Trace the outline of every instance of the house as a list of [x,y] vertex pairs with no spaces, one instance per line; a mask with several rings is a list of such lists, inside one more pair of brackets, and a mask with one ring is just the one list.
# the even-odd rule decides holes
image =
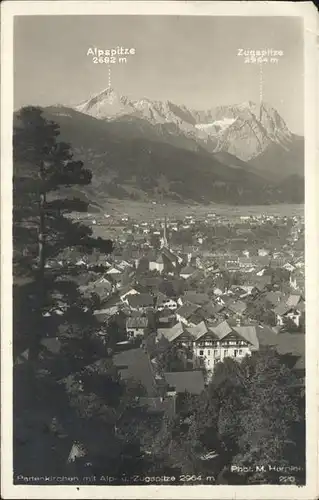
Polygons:
[[292,307],[294,307],[303,302],[303,299],[301,295],[299,294],[293,294],[289,296],[286,301],[286,304]]
[[157,392],[155,378],[151,363],[148,355],[143,348],[138,348],[136,349],[128,349],[113,355],[113,363],[116,367],[122,379],[127,380],[132,379],[141,383],[146,390],[148,397],[157,397]]
[[103,277],[99,280],[93,284],[93,286],[87,288],[86,292],[89,293],[96,293],[103,302],[106,299],[111,295],[114,290],[114,285],[108,280]]
[[150,309],[154,307],[154,298],[149,294],[145,293],[142,293],[138,294],[129,294],[127,297],[127,303],[131,310],[136,311],[145,312]]
[[260,248],[262,249],[258,249],[258,256],[263,257],[267,256],[269,253],[269,251],[264,248]]
[[132,295],[136,295],[140,293],[135,289],[130,286],[128,286],[121,290],[121,291],[119,295],[122,302],[128,304],[128,297]]
[[162,254],[164,261],[165,271],[168,272],[175,273],[175,272],[179,267],[182,264],[183,260],[180,256],[176,254],[170,249],[166,247],[162,247]]
[[270,286],[271,286],[272,281],[271,276],[267,275],[262,275],[264,276],[258,277],[257,276],[253,278],[254,284],[253,291],[252,289],[252,294],[257,293],[257,294],[268,288]]
[[282,267],[290,272],[293,272],[295,270],[295,266],[288,262],[286,263],[285,263]]
[[295,290],[304,290],[305,286],[305,278],[304,274],[299,271],[299,270],[291,273],[289,278],[290,286]]
[[254,287],[250,285],[251,286],[243,285],[242,285],[239,287],[242,291],[242,295],[241,293],[240,298],[247,297],[245,296],[251,295],[252,292]]
[[156,260],[150,260],[149,265],[149,270],[151,271],[155,270],[161,273],[164,269],[164,261],[163,256],[161,253],[157,258]]
[[118,305],[115,304],[105,308],[96,310],[93,313],[99,323],[106,323],[110,320],[109,319],[116,315],[118,313],[119,309]]
[[168,328],[169,327],[174,326],[172,325],[176,323],[176,318],[174,312],[167,308],[162,311],[158,311],[157,321],[159,326]]
[[[230,260],[229,264],[234,264],[234,270],[238,270],[237,269],[238,266],[243,272],[252,270],[254,266],[253,267],[252,259],[249,257],[238,257],[238,261],[231,262]],[[230,269],[230,267],[228,264],[228,269]]]
[[189,303],[186,303],[176,310],[176,319],[182,323],[188,326],[192,326],[190,325],[192,324],[190,319],[193,314],[201,307],[197,305]]
[[232,312],[238,315],[242,315],[246,310],[247,308],[247,304],[244,302],[240,300],[236,300],[238,301],[234,301],[227,305],[227,308]]
[[164,309],[168,309],[172,311],[176,310],[178,306],[177,301],[172,298],[170,298],[160,292],[159,291],[157,295],[156,306],[156,310],[159,311],[163,311]]
[[198,370],[196,371],[170,372],[164,373],[164,377],[168,387],[168,392],[171,392],[179,394],[187,392],[191,394],[199,395],[203,391],[205,387],[205,383],[204,378],[202,371]]
[[136,316],[138,317],[128,317],[126,321],[126,330],[127,334],[130,338],[135,337],[133,338],[144,336],[145,331],[148,326],[148,318],[146,317]]
[[84,259],[80,258],[80,259],[76,261],[75,265],[80,267],[81,266],[86,266],[87,264],[87,263]]
[[277,326],[285,326],[285,320],[290,320],[297,327],[301,327],[301,319],[304,312],[304,304],[296,305],[297,306],[287,304],[287,302],[281,302],[277,307],[273,309],[276,319]]
[[177,340],[181,341],[181,337],[186,331],[185,325],[183,323],[179,322],[170,328],[158,328],[157,330],[156,341],[159,342],[163,339],[164,339],[170,343],[171,343]]
[[210,303],[210,299],[208,295],[205,293],[199,293],[191,291],[185,291],[184,295],[178,299],[178,304],[182,305],[188,302],[196,305],[203,306],[209,303]]
[[225,357],[230,357],[240,361],[247,355],[250,355],[252,351],[258,349],[259,345],[255,326],[243,326],[231,327],[226,320],[215,326],[210,326],[205,334],[198,336],[194,344],[194,356],[199,360],[199,364],[205,367],[208,371],[212,372],[217,362],[222,361]]
[[106,274],[112,275],[117,274],[121,274],[122,272],[122,271],[113,266],[111,268],[106,271]]
[[210,303],[205,305],[196,312],[204,320],[207,322],[216,322],[217,318],[221,317],[219,313],[224,309],[224,306],[222,305]]
[[116,264],[119,270],[125,271],[124,270],[129,268],[132,267],[130,263],[125,260],[118,260],[120,261],[116,263]]
[[191,277],[196,271],[196,269],[190,266],[186,266],[182,268],[180,272],[180,276],[185,279],[187,279]]
[[165,415],[166,417],[171,418],[175,416],[176,412],[176,397],[167,396],[169,397],[152,397],[154,398],[146,397],[140,397],[138,401],[139,405],[147,408],[147,412],[152,415],[157,414],[161,415]]
[[122,273],[112,273],[108,275],[111,283],[113,286],[114,291],[117,290],[121,289],[122,285],[123,276]]
[[281,291],[271,291],[267,293],[266,292],[265,299],[266,303],[269,303],[270,305],[275,307],[276,305],[280,305],[278,304],[283,301],[283,295]]

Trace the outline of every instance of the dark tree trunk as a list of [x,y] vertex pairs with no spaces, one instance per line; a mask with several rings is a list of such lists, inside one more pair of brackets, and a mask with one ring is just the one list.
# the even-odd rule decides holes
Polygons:
[[45,254],[45,232],[46,228],[45,219],[45,212],[46,196],[44,178],[44,166],[42,161],[41,163],[39,175],[41,186],[39,197],[39,217],[38,240],[38,260],[37,281],[38,285],[37,290],[37,316],[38,318],[36,330],[31,333],[31,340],[29,352],[29,360],[33,362],[37,361],[39,355],[41,338],[44,336],[44,324],[43,313],[44,309],[46,292],[45,283],[45,265],[46,261]]

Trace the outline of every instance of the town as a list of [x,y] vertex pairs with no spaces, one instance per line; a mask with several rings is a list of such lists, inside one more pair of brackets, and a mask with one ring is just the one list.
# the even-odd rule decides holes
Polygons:
[[[146,221],[137,221],[126,215],[114,217],[103,214],[86,214],[86,223],[114,235],[114,251],[107,256],[95,251],[90,254],[67,250],[57,259],[47,262],[46,267],[73,266],[84,271],[76,277],[81,292],[88,297],[95,297],[97,306],[93,313],[101,325],[97,335],[107,347],[113,346],[113,361],[123,378],[133,378],[143,385],[146,392],[143,402],[152,406],[156,399],[164,412],[172,407],[165,402],[181,393],[199,394],[211,378],[217,363],[229,357],[239,362],[246,356],[265,347],[272,347],[281,355],[292,355],[295,360],[294,369],[300,378],[304,377],[305,310],[304,223],[302,216],[259,215],[230,217],[207,213],[206,217],[186,216],[183,221],[168,217]],[[63,314],[63,308],[46,313]]]

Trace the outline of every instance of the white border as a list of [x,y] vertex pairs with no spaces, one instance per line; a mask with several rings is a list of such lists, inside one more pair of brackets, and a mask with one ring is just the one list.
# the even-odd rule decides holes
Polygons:
[[[230,498],[247,499],[315,499],[319,492],[317,476],[318,464],[318,409],[316,403],[318,392],[318,365],[317,360],[319,313],[319,296],[318,292],[319,274],[318,257],[319,237],[316,198],[319,192],[318,172],[316,166],[316,151],[318,124],[316,112],[318,108],[317,91],[318,85],[316,37],[317,33],[317,10],[311,2],[296,3],[278,2],[183,2],[115,1],[10,1],[2,3],[1,22],[1,208],[1,312],[2,334],[1,364],[2,426],[1,431],[2,472],[1,477],[2,495],[4,499],[98,498],[123,499],[162,499],[179,498],[192,499],[209,498],[226,499]],[[307,441],[307,483],[305,487],[287,486],[129,486],[44,486],[12,485],[12,344],[11,340],[12,322],[12,240],[11,236],[12,216],[12,159],[13,69],[13,16],[18,15],[104,15],[168,15],[209,16],[298,16],[304,18],[305,105],[305,170],[306,270],[307,330],[306,347]]]

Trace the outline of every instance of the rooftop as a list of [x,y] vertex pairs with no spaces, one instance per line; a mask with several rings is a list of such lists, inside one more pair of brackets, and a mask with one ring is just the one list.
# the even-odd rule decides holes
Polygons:
[[164,377],[166,381],[169,386],[174,388],[177,393],[183,393],[187,391],[192,394],[200,394],[204,389],[204,377],[202,371],[186,371],[184,372],[173,372],[165,373]]
[[156,390],[154,377],[150,361],[145,351],[141,347],[136,349],[131,349],[115,354],[113,357],[114,364],[118,369],[123,380],[133,379],[141,383],[146,389],[148,396],[153,397],[156,395]]

